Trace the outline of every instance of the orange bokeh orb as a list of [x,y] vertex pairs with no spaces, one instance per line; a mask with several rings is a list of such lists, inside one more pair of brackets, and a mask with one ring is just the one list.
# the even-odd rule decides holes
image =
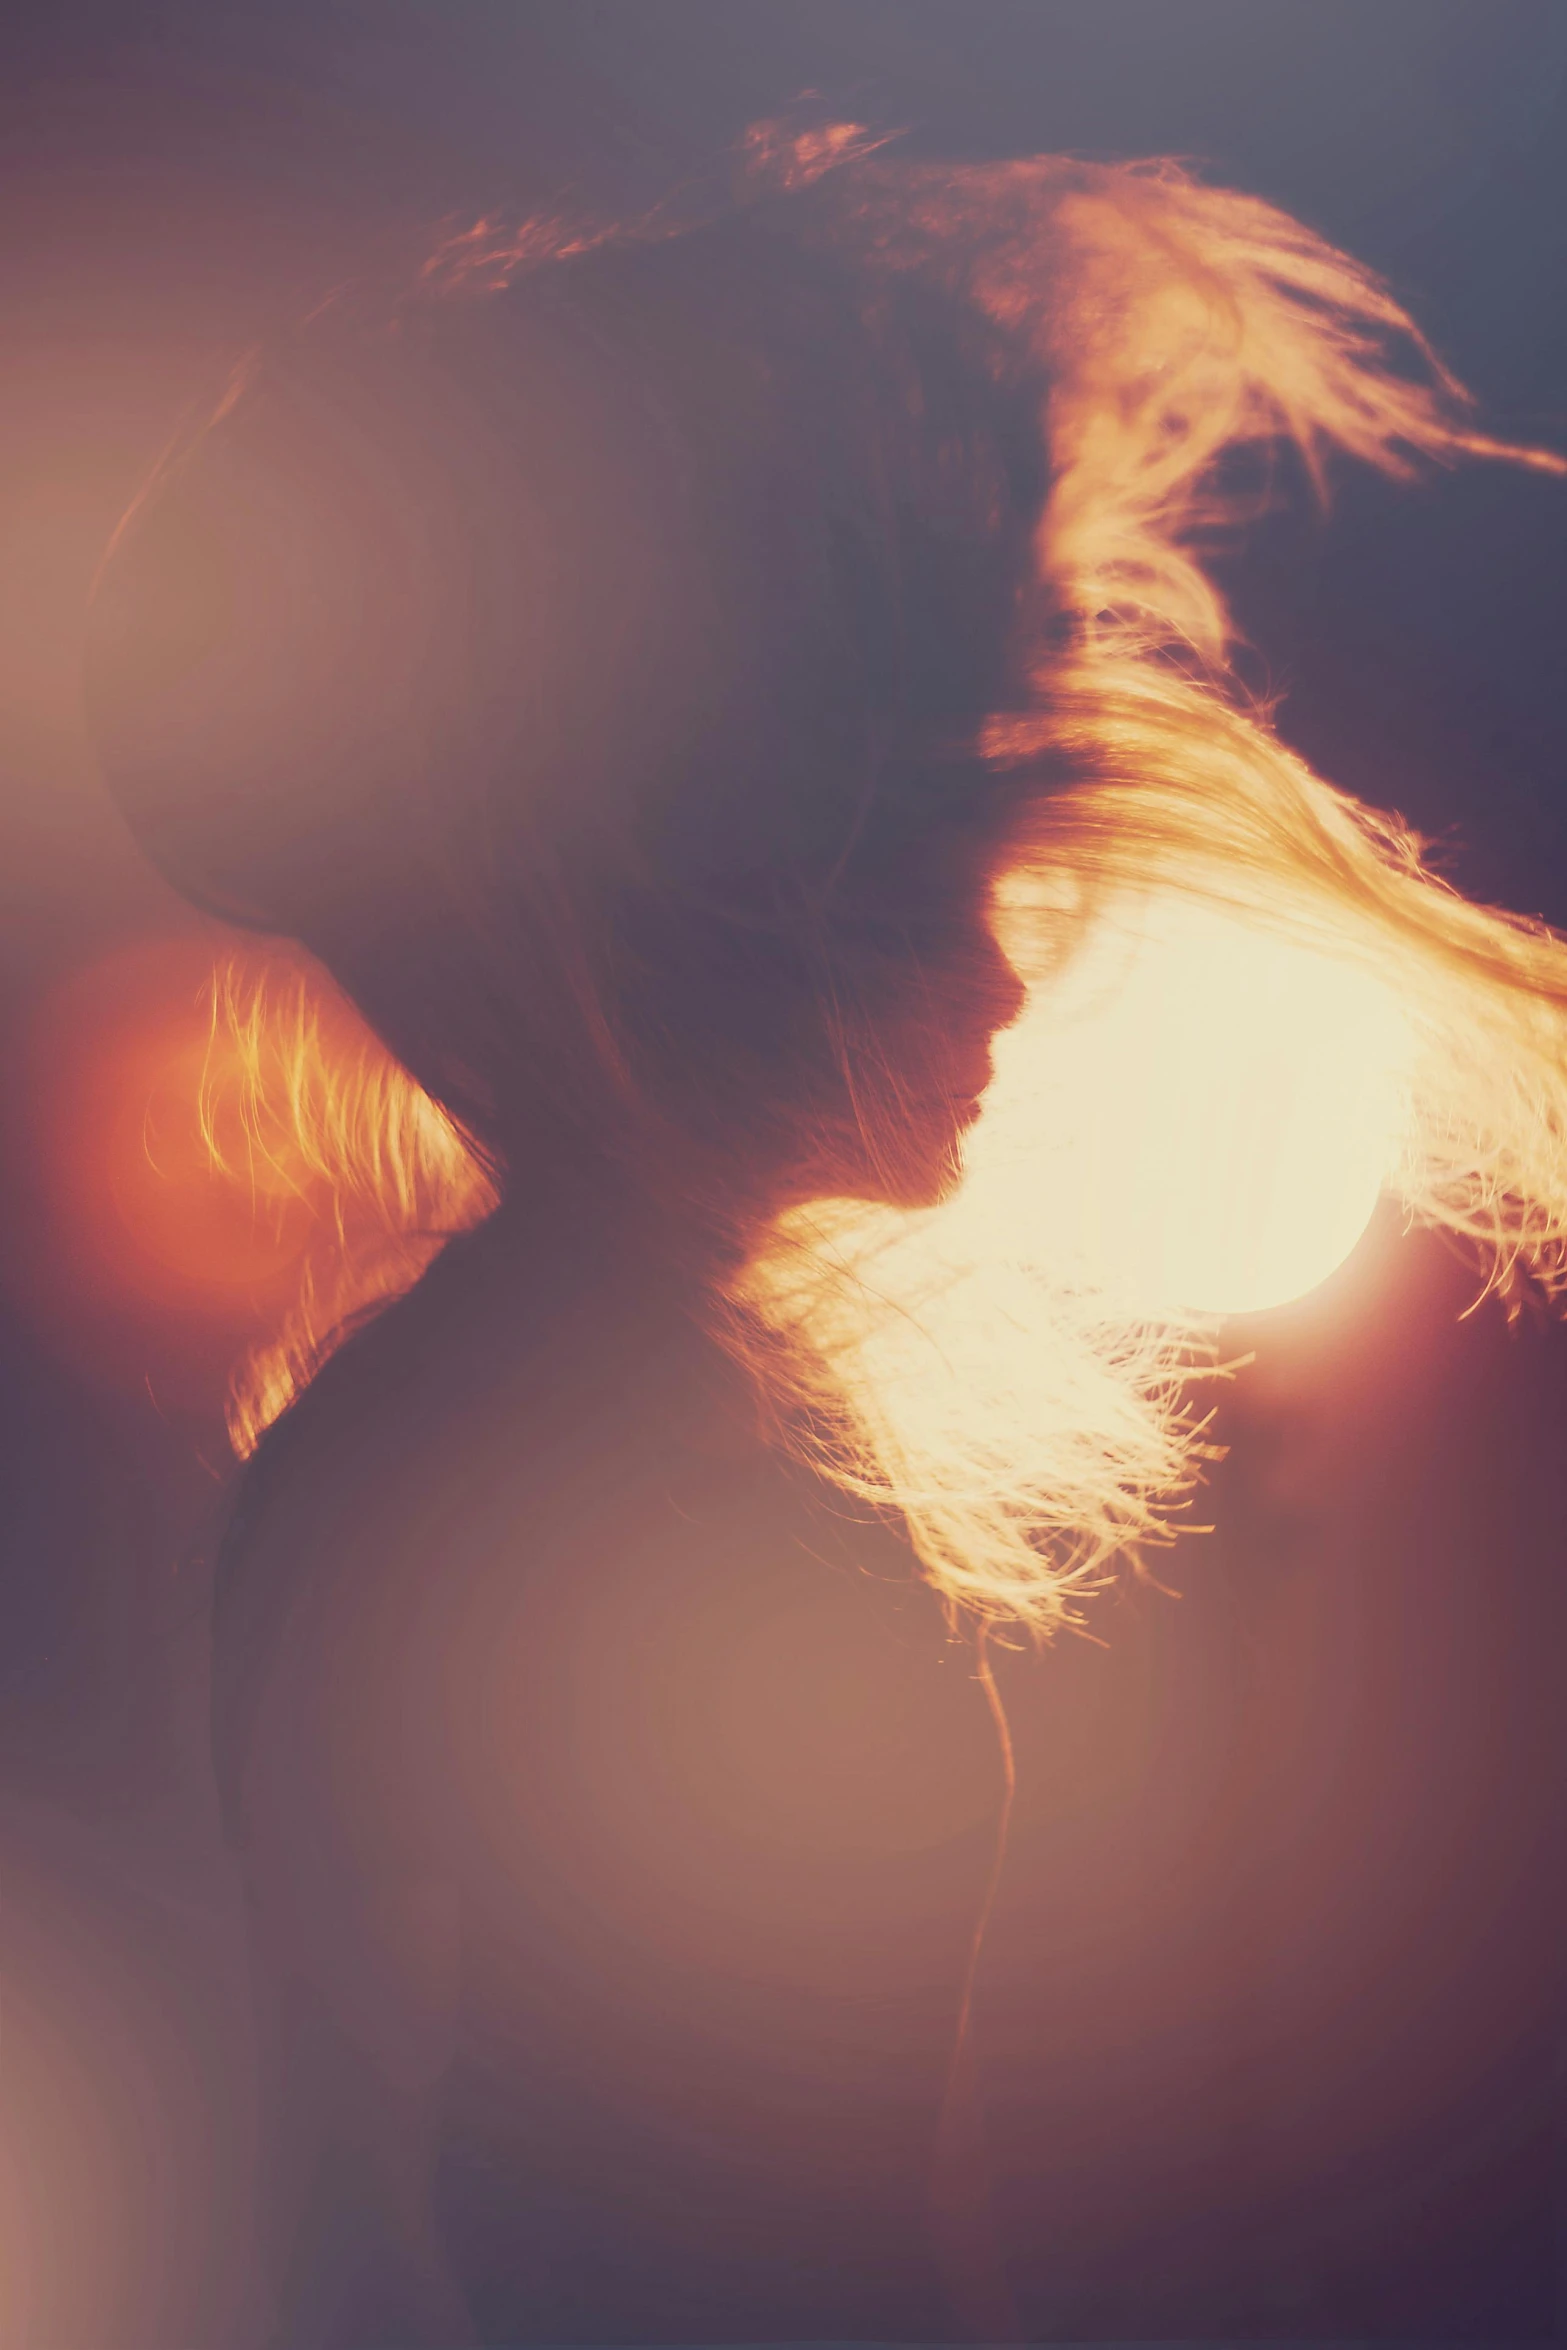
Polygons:
[[163,1365],[182,1348],[206,1362],[232,1359],[277,1330],[297,1296],[304,1257],[321,1233],[328,1203],[283,1147],[260,1149],[245,1135],[235,1048],[213,1026],[210,992],[214,971],[233,956],[234,942],[224,934],[201,933],[136,942],[75,972],[45,1001],[33,1020],[27,1051],[26,1186],[38,1209],[20,1280],[32,1313],[76,1355],[123,1383],[141,1384],[143,1357]]

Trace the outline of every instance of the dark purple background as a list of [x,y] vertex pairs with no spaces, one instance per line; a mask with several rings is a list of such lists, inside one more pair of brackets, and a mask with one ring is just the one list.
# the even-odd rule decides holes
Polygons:
[[[0,1828],[57,1870],[60,1901],[188,2016],[185,2050],[222,2038],[189,1921],[222,1908],[200,1768],[201,1555],[219,1489],[224,1334],[180,1316],[82,1307],[39,1133],[60,1068],[44,1008],[70,974],[128,939],[195,928],[138,863],[90,773],[73,698],[83,596],[100,546],[161,439],[225,354],[427,220],[570,193],[605,206],[647,201],[802,88],[952,154],[1176,152],[1291,209],[1388,275],[1501,430],[1567,443],[1567,10],[1549,0],[494,0],[50,9],[0,33],[0,972],[8,1103],[0,1177]],[[1220,1529],[1158,1564],[1182,1599],[1134,1589],[1095,1619],[1107,1643],[1006,1666],[1024,1787],[980,2008],[1000,2192],[1029,2321],[1041,2338],[1246,2337],[1543,2340],[1564,2326],[1553,2075],[1560,2041],[1565,1343],[1542,1317],[1461,1316],[1475,1282],[1444,1250],[1385,1228],[1319,1298],[1234,1335],[1258,1352],[1221,1407],[1231,1451],[1201,1509]],[[1284,729],[1333,779],[1412,818],[1469,891],[1567,924],[1567,489],[1478,467],[1413,492],[1346,477],[1329,525],[1293,511],[1267,527],[1234,577],[1259,669],[1285,690]],[[215,2053],[195,2064],[241,2137],[243,2099]],[[153,2285],[123,2314],[124,2344],[160,2338]],[[207,2277],[174,2292],[184,2316],[226,2305]]]

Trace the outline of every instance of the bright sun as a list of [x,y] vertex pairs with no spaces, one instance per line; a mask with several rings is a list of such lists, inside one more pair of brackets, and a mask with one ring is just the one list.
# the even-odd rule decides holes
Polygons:
[[[1398,1162],[1412,1039],[1394,996],[1375,975],[1314,946],[1269,933],[1232,914],[1170,897],[1099,923],[1063,978],[1036,993],[1030,1013],[996,1041],[995,1121],[988,1114],[971,1140],[970,1167],[978,1192],[997,1204],[996,1184],[1027,1183],[1057,1264],[1139,1316],[1244,1314],[1287,1302],[1318,1286],[1353,1250]],[[1029,1096],[1028,1138],[1007,1108]]]

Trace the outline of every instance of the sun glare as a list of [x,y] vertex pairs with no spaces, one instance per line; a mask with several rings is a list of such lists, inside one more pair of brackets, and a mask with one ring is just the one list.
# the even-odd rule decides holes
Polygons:
[[[1029,1185],[1032,1211],[1061,1269],[1140,1316],[1241,1315],[1292,1301],[1319,1285],[1354,1249],[1399,1161],[1411,1037],[1394,996],[1374,974],[1312,945],[1250,926],[1241,917],[1172,897],[1101,921],[1064,976],[1039,991],[1021,1024],[997,1040],[994,1140],[985,1119],[973,1139],[970,1164],[977,1191],[995,1200],[997,1184]],[[1029,1096],[1026,1156],[1007,1097]]]

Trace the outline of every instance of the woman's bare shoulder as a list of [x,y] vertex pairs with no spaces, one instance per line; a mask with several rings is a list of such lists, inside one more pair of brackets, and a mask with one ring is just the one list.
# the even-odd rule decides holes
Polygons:
[[471,1666],[480,1624],[522,1584],[569,1572],[579,1586],[630,1549],[660,1548],[666,1522],[698,1549],[732,1519],[737,1485],[750,1491],[753,1516],[768,1516],[758,1496],[793,1486],[793,1473],[746,1437],[743,1381],[675,1302],[604,1283],[503,1282],[483,1252],[456,1245],[417,1289],[349,1337],[265,1438],[241,1473],[216,1569],[214,1613],[214,1757],[232,1816],[244,1751],[257,1734],[264,1692],[341,1743],[384,1736],[362,1724],[368,1708],[411,1721],[433,1678],[460,1648]]

